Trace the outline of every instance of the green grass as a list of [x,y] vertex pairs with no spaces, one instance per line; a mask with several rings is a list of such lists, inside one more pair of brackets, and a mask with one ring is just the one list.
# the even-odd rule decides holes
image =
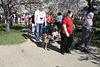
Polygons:
[[21,35],[23,34],[21,25],[17,25],[19,24],[12,26],[14,27],[10,28],[10,32],[9,33],[5,33],[5,28],[6,28],[5,24],[0,22],[0,45],[6,45],[19,44],[25,42],[25,38]]
[[[94,34],[93,35],[91,40],[91,44],[89,45],[94,46],[95,46],[99,48],[100,48],[100,28],[95,27],[98,33]],[[76,39],[80,40],[82,36],[82,32],[77,32],[77,30],[82,28],[82,27],[79,23],[79,26],[78,24],[74,31],[75,32],[74,37]]]

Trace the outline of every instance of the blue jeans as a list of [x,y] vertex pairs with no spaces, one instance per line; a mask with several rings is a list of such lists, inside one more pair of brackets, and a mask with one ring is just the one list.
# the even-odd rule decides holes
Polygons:
[[61,25],[60,22],[57,22],[58,31],[59,33],[61,29]]
[[46,33],[47,34],[45,26],[45,21],[43,24],[43,33]]
[[10,27],[13,27],[13,20],[10,20]]
[[39,41],[42,31],[43,24],[37,24],[36,29],[36,41]]
[[50,34],[51,24],[52,23],[47,23],[47,27],[46,32],[48,34]]
[[15,24],[17,24],[17,17],[15,17]]

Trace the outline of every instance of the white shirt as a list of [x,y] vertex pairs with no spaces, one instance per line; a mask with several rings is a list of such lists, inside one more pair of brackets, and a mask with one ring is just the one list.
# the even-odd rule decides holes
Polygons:
[[63,19],[62,15],[58,16],[57,16],[56,20],[58,20],[56,21],[62,23],[62,19]]
[[[43,11],[38,10],[35,12],[35,16],[37,16],[36,19],[36,23],[42,24],[43,22],[44,24],[44,18],[46,15],[47,14]],[[41,18],[43,19],[40,19]]]
[[15,19],[15,14],[13,14],[13,15]]

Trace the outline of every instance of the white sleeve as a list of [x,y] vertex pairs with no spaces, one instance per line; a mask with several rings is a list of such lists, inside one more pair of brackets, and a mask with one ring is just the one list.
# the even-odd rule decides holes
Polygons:
[[35,16],[37,16],[37,11],[35,11]]

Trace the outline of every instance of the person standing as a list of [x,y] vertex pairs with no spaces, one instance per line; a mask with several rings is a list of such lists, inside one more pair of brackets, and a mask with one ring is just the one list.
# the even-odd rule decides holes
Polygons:
[[41,34],[44,21],[45,19],[45,27],[46,25],[46,13],[42,10],[44,9],[44,5],[41,5],[39,9],[36,11],[35,10],[35,14],[34,18],[36,29],[36,41],[39,42]]
[[72,13],[71,11],[67,11],[66,14],[65,18],[62,20],[62,24],[61,33],[61,46],[60,47],[61,53],[63,56],[66,50],[67,53],[71,53],[70,50],[71,44],[72,46],[73,39],[73,35],[72,34],[73,30],[72,26],[73,28],[73,23],[71,19]]
[[81,40],[75,44],[76,49],[79,49],[79,46],[83,44],[84,42],[85,44],[83,51],[84,52],[89,53],[88,49],[89,47],[90,42],[92,37],[93,30],[92,25],[93,27],[93,21],[92,20],[94,16],[94,13],[90,12],[87,16],[87,17],[85,21],[82,26],[82,40]]
[[13,21],[15,24],[15,13],[13,11],[13,17],[14,15]]
[[18,15],[16,11],[15,16],[15,24],[19,24],[18,23],[17,19],[18,21]]
[[28,24],[28,16],[26,12],[24,17],[25,25],[26,27]]
[[50,10],[48,14],[46,16],[47,22],[47,26],[46,33],[49,34],[50,34],[51,24],[51,20],[54,21],[53,14],[52,16],[52,11]]
[[57,18],[56,18],[58,30],[58,32],[60,32],[62,24],[62,20],[63,18],[61,13],[59,11]]
[[19,12],[18,15],[18,23],[19,25],[21,21],[20,20],[21,16]]
[[13,27],[13,21],[14,17],[12,13],[10,15],[10,27]]
[[32,20],[32,33],[34,33],[35,29],[34,18],[34,12],[31,18]]
[[28,26],[30,26],[30,20],[32,16],[29,12],[28,17]]
[[25,13],[23,13],[22,16],[22,20],[24,20]]
[[0,16],[0,22],[1,20],[1,14]]

